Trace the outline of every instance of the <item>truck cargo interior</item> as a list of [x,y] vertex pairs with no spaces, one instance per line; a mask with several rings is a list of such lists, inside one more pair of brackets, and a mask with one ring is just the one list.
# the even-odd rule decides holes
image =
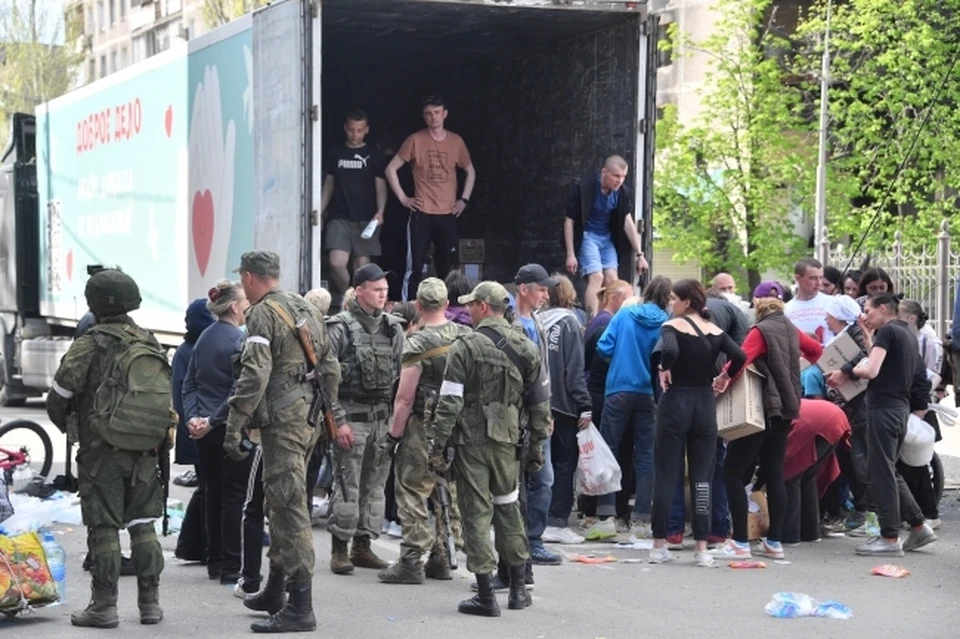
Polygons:
[[[434,93],[443,96],[450,112],[445,126],[464,136],[479,177],[471,202],[460,223],[460,239],[484,239],[484,278],[510,279],[519,265],[536,259],[550,269],[563,267],[562,222],[569,190],[575,180],[597,170],[605,156],[615,153],[625,156],[632,169],[627,185],[635,185],[638,122],[642,115],[639,69],[642,11],[626,11],[624,3],[596,3],[596,10],[565,8],[523,8],[521,3],[353,0],[324,0],[322,7],[322,112],[324,148],[343,141],[342,118],[348,108],[361,108],[370,115],[371,131],[367,141],[396,148],[407,135],[425,126],[420,115],[420,98]],[[384,237],[383,242],[405,242],[405,237]]]

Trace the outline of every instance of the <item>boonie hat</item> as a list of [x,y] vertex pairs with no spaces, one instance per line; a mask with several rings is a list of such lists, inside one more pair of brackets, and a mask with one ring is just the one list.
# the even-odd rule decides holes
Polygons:
[[761,282],[755,289],[752,298],[760,298],[773,297],[780,300],[783,300],[783,288],[778,282],[772,281]]
[[506,289],[499,283],[491,281],[485,281],[478,284],[470,294],[458,297],[458,301],[462,306],[474,302],[484,302],[493,307],[504,310],[508,307],[509,301],[509,295]]
[[352,284],[355,288],[367,282],[378,281],[385,278],[393,272],[391,271],[383,271],[377,264],[369,263],[356,270],[353,277]]
[[436,308],[441,307],[448,299],[448,292],[445,283],[439,279],[434,277],[430,277],[423,280],[418,286],[416,300],[425,307]]
[[544,267],[538,264],[528,264],[521,267],[518,271],[514,280],[516,284],[536,284],[548,287],[552,287],[557,285],[557,281],[549,277],[548,273]]
[[280,259],[278,254],[271,251],[261,250],[252,250],[242,254],[240,265],[233,272],[238,273],[247,272],[263,276],[278,278],[280,277]]

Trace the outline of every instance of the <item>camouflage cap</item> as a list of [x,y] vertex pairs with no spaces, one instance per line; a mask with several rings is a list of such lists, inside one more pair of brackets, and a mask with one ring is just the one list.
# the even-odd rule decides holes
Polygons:
[[474,302],[484,302],[493,307],[504,310],[508,307],[509,301],[509,295],[507,291],[500,283],[491,281],[485,281],[478,284],[470,294],[459,297],[458,301],[462,306]]
[[273,252],[264,250],[252,250],[242,254],[240,266],[232,271],[237,273],[248,272],[259,275],[275,278],[280,278],[280,260],[279,255]]
[[430,277],[423,280],[419,285],[417,291],[417,301],[423,306],[429,308],[440,308],[448,299],[448,291],[444,281],[434,277]]

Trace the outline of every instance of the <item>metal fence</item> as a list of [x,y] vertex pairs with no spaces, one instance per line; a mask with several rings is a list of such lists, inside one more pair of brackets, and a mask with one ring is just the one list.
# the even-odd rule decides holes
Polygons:
[[[924,246],[922,250],[908,250],[903,245],[901,232],[897,230],[892,246],[880,253],[872,255],[871,267],[882,267],[893,280],[896,292],[903,293],[906,298],[918,301],[930,317],[929,323],[942,338],[949,332],[954,306],[960,268],[960,254],[956,249],[960,248],[951,244],[948,221],[944,220],[933,246]],[[841,243],[827,249],[828,263],[842,270],[847,266],[852,248]],[[858,255],[851,268],[855,268],[863,258]]]

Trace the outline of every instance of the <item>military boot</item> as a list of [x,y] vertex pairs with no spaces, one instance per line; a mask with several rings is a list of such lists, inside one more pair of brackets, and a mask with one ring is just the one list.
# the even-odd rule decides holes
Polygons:
[[460,602],[458,609],[460,613],[479,616],[496,617],[501,616],[501,612],[496,599],[491,582],[491,575],[486,575],[476,574],[477,594],[470,599]]
[[442,547],[435,545],[432,549],[428,560],[424,569],[426,577],[438,580],[452,580],[452,575],[446,552]]
[[244,598],[244,606],[252,610],[268,613],[273,616],[283,608],[286,601],[285,578],[282,570],[271,566],[267,582],[263,590],[253,595],[249,595]]
[[330,570],[336,574],[347,574],[352,572],[354,568],[354,564],[352,563],[347,551],[348,542],[340,539],[332,535],[332,547],[330,565]]
[[251,629],[256,633],[310,632],[316,630],[316,621],[312,605],[312,583],[308,581],[307,583],[292,584],[289,590],[290,594],[288,601],[280,611],[266,619],[251,624]]
[[378,578],[382,583],[401,584],[423,584],[425,580],[424,568],[417,556],[404,556],[387,568],[381,570],[378,574]]
[[74,626],[104,628],[116,628],[119,624],[117,609],[117,600],[118,594],[117,587],[109,588],[92,580],[91,589],[91,601],[83,611],[74,612],[71,616],[71,622]]
[[141,624],[148,625],[158,624],[163,618],[163,611],[159,604],[159,592],[158,585],[140,582],[138,580],[138,605],[140,613],[140,620]]
[[387,567],[388,563],[381,559],[372,551],[370,538],[361,536],[354,537],[350,555],[350,560],[353,566],[380,570]]
[[526,587],[525,578],[525,567],[521,565],[509,567],[510,587],[508,603],[508,608],[512,610],[522,610],[532,605],[532,597]]

